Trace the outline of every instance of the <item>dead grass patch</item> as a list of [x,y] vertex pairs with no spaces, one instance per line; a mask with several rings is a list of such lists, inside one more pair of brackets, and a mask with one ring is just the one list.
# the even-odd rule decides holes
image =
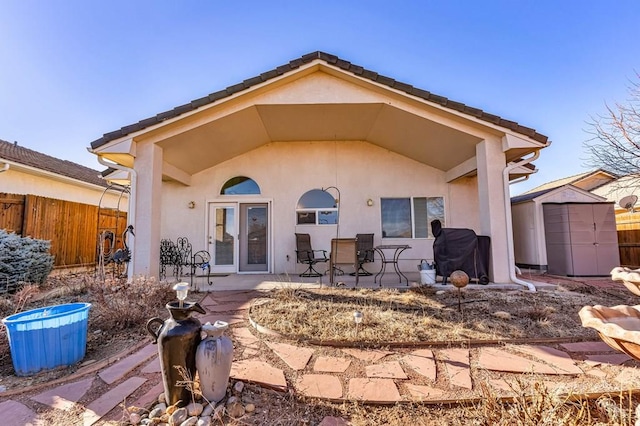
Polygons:
[[[530,338],[554,338],[599,339],[593,330],[582,327],[577,313],[582,306],[597,304],[608,305],[621,303],[621,299],[633,305],[630,292],[612,290],[595,294],[562,290],[537,292],[496,290],[466,290],[461,293],[460,311],[457,291],[436,292],[432,286],[405,290],[387,289],[286,289],[271,291],[269,303],[252,306],[251,318],[262,326],[295,339],[346,342],[404,342],[484,340]],[[357,311],[363,314],[362,323],[356,328],[353,314]],[[496,312],[509,313],[495,316]]]

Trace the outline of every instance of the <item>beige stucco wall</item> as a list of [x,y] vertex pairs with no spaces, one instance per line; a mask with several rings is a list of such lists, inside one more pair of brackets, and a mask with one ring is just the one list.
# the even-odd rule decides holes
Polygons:
[[[20,170],[15,167],[10,167],[7,171],[0,173],[0,192],[18,194],[29,194],[51,198],[92,205],[99,205],[104,188],[61,177],[38,175]],[[102,207],[113,208],[117,208],[119,203],[121,211],[127,211],[128,205],[128,201],[126,196],[121,199],[119,193],[108,192],[103,198]]]
[[[340,237],[352,237],[359,233],[375,233],[375,244],[409,244],[412,248],[404,253],[400,269],[413,270],[421,258],[433,259],[433,239],[381,239],[380,197],[442,196],[445,201],[446,226],[471,228],[479,233],[478,194],[476,178],[466,178],[447,184],[444,177],[444,172],[365,142],[351,141],[326,142],[284,142],[268,144],[193,176],[192,186],[188,187],[172,182],[163,182],[161,237],[173,239],[184,235],[192,242],[194,251],[207,248],[207,207],[210,202],[243,199],[242,197],[222,197],[218,195],[223,184],[233,176],[246,176],[255,180],[261,188],[261,196],[248,196],[252,200],[260,199],[272,203],[273,272],[294,274],[302,271],[302,266],[295,263],[295,232],[310,233],[315,249],[329,250],[330,240],[336,236],[336,226],[296,225],[295,207],[301,195],[310,189],[334,186],[339,188],[341,193],[340,222]],[[187,208],[189,201],[195,201],[196,209]],[[367,198],[375,201],[371,208],[366,204]]]

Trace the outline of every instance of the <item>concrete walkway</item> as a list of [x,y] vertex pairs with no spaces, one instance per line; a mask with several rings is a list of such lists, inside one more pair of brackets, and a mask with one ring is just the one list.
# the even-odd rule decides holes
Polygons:
[[[497,396],[508,396],[520,391],[518,381],[523,379],[542,381],[551,389],[566,393],[590,393],[627,391],[639,387],[640,364],[623,354],[616,352],[600,341],[541,345],[508,345],[504,346],[409,348],[386,350],[326,347],[313,347],[281,341],[260,333],[248,323],[248,310],[252,300],[263,293],[254,290],[212,291],[200,302],[208,314],[200,316],[201,322],[221,320],[234,324],[229,334],[234,343],[233,379],[255,383],[268,388],[334,401],[355,400],[371,404],[391,404],[410,401],[426,403],[456,402],[482,398],[483,382]],[[139,347],[115,363],[104,366],[92,374],[74,378],[47,389],[32,390],[26,389],[19,396],[0,398],[0,417],[4,426],[36,424],[40,421],[37,412],[45,406],[68,411],[77,401],[82,401],[80,416],[83,425],[88,426],[121,418],[123,400],[127,406],[149,407],[163,390],[156,345],[142,342]],[[88,402],[86,395],[97,395]]]

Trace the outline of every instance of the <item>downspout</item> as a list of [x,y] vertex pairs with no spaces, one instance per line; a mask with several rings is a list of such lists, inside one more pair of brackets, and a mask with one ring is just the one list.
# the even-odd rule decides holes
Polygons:
[[[128,202],[128,211],[127,215],[129,224],[131,225],[135,223],[136,215],[136,204],[135,200],[136,198],[137,178],[137,174],[134,169],[115,163],[105,161],[99,154],[89,148],[88,151],[96,155],[99,163],[107,168],[111,168],[129,173],[131,178],[129,199]],[[129,280],[133,278],[133,268],[128,268],[128,278]],[[136,250],[131,250],[131,264],[133,264],[135,256]],[[133,236],[133,240],[135,240],[135,236]],[[132,248],[133,244],[131,244]]]
[[10,164],[8,163],[4,163],[3,167],[0,169],[0,173],[7,171],[10,167]]
[[507,228],[507,239],[509,276],[512,282],[527,287],[529,291],[536,292],[536,288],[532,283],[519,279],[516,274],[516,270],[513,237],[513,226],[512,222],[511,209],[509,185],[509,174],[514,168],[528,164],[536,160],[540,154],[539,149],[533,153],[533,155],[518,162],[508,164],[503,171],[504,202],[505,212],[505,217]]

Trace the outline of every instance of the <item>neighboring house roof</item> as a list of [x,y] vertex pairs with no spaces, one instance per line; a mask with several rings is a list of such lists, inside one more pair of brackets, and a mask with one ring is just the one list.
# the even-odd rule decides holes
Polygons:
[[620,206],[620,201],[624,198],[630,195],[640,195],[640,175],[633,174],[631,175],[622,176],[617,179],[600,186],[591,191],[592,192],[616,203],[616,208],[619,209],[625,210],[624,206]]
[[469,115],[486,122],[509,129],[541,143],[548,143],[548,138],[531,128],[523,126],[517,123],[466,105],[395,80],[346,61],[327,53],[316,51],[291,61],[287,64],[283,65],[220,91],[215,92],[186,104],[185,104],[109,133],[91,143],[91,148],[96,149],[111,141],[139,131],[207,105],[211,104],[296,69],[315,60],[321,60],[331,65],[358,76],[423,99],[454,111]]
[[561,186],[570,185],[581,187],[581,183],[588,181],[588,179],[600,174],[607,179],[607,182],[601,182],[594,186],[585,188],[581,188],[590,191],[598,187],[606,184],[618,178],[616,175],[603,169],[594,170],[578,174],[548,182],[531,189],[519,195],[518,197],[527,194],[536,193],[542,191],[556,188]]
[[74,179],[84,182],[104,187],[108,186],[107,182],[99,177],[100,172],[96,170],[65,160],[63,160],[20,146],[16,142],[12,143],[0,139],[0,162],[8,161]]

